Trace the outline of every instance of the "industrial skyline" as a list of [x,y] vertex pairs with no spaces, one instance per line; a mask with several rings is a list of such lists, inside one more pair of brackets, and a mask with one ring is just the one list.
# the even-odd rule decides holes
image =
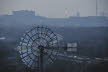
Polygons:
[[45,17],[54,18],[65,18],[71,16],[75,16],[79,13],[80,16],[96,16],[103,15],[108,16],[108,7],[107,9],[108,0],[0,0],[0,15],[7,14],[12,14],[12,11],[25,10],[35,11],[36,15],[45,16]]

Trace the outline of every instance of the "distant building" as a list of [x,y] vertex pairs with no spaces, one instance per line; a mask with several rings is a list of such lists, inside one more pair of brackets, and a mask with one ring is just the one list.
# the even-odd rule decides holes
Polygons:
[[3,37],[0,37],[0,40],[5,40],[7,38]]
[[67,51],[72,52],[77,52],[77,43],[68,43],[67,46]]
[[76,15],[78,17],[80,17],[80,13],[78,11]]
[[105,12],[101,12],[100,16],[101,15],[102,16],[106,16],[106,13]]
[[21,11],[13,11],[13,15],[20,16],[35,16],[35,12],[33,11],[23,10],[19,10]]

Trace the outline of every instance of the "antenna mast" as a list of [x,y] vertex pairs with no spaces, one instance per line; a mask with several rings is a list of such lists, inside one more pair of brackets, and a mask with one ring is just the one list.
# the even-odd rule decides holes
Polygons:
[[98,0],[96,0],[96,16],[98,16]]

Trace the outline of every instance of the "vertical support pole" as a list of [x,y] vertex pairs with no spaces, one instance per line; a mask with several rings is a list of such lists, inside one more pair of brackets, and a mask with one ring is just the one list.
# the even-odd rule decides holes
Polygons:
[[43,46],[39,46],[40,52],[40,72],[43,72],[43,50],[44,50]]
[[80,72],[87,72],[87,66],[86,62],[87,64],[86,60],[84,60],[81,65],[81,69]]
[[96,0],[96,16],[98,16],[98,1]]

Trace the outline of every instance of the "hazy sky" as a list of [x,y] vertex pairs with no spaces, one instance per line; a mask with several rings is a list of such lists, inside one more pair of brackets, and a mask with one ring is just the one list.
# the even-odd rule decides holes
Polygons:
[[[80,12],[80,15],[83,16],[92,16],[96,15],[96,0],[0,0],[0,15],[3,14],[11,14],[12,11],[23,10],[32,10],[36,12],[36,14],[41,15],[39,16],[53,17],[55,18],[71,16],[75,16],[77,12]],[[106,13],[108,13],[108,0],[98,0],[98,14],[99,14],[104,11]]]

